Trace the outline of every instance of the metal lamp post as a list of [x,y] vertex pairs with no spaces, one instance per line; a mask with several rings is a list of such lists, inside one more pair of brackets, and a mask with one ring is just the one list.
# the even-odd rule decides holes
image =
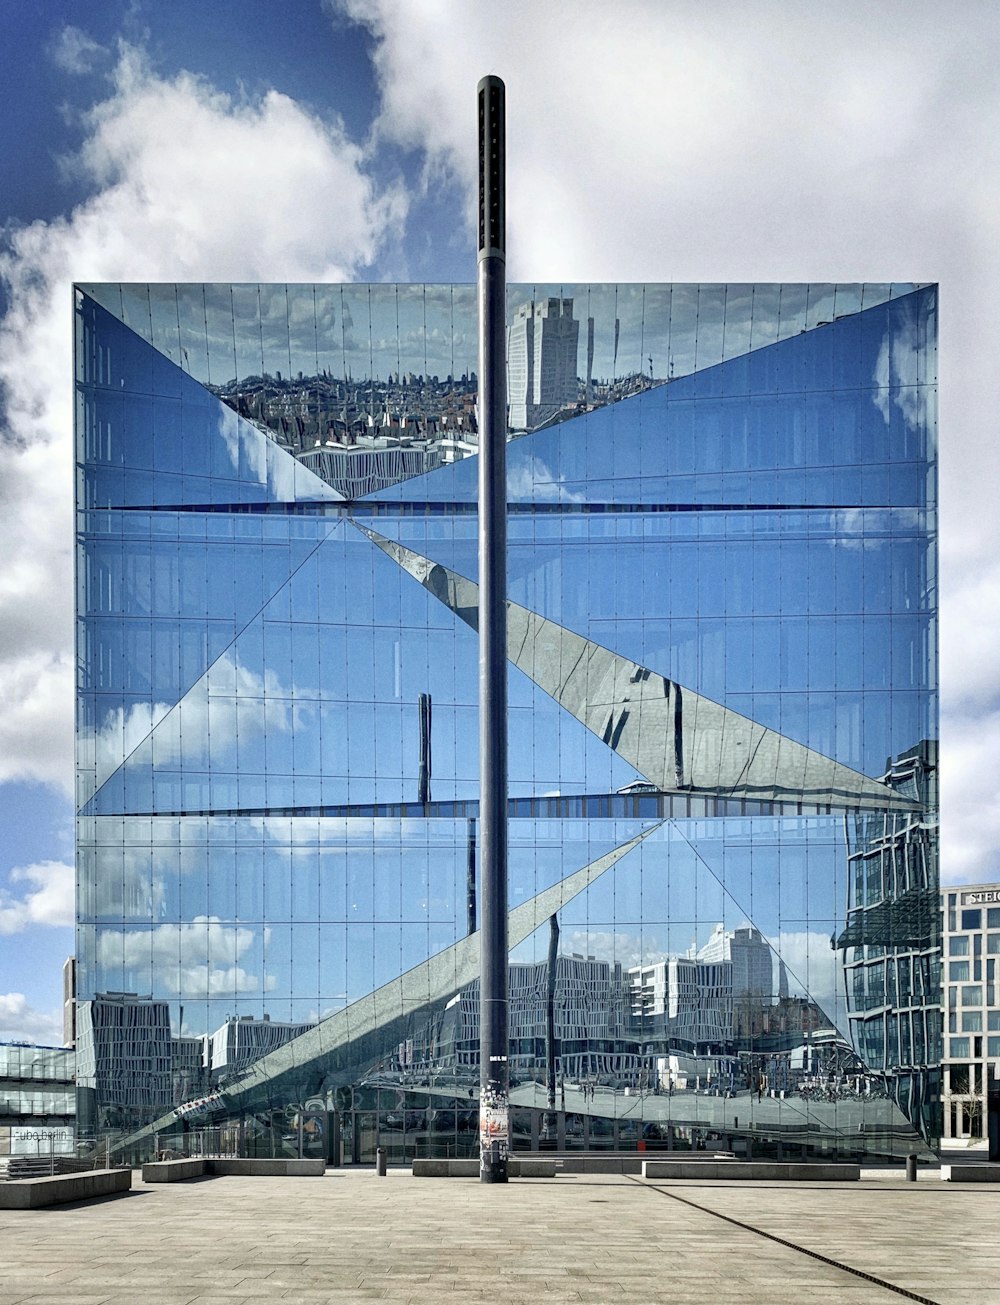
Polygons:
[[508,1181],[509,1113],[507,968],[507,787],[506,450],[507,425],[505,343],[505,94],[502,80],[488,75],[478,85],[479,159],[478,282],[479,369],[478,384],[479,432],[479,579],[480,747],[481,972],[480,987],[480,1177],[485,1184]]

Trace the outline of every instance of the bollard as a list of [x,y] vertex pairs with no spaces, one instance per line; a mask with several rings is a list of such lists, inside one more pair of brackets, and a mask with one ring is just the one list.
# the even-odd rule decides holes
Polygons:
[[376,1151],[376,1172],[377,1176],[386,1176],[387,1170],[387,1155],[385,1147],[378,1147]]
[[917,1182],[917,1162],[918,1158],[916,1153],[911,1153],[906,1158],[906,1180],[910,1182]]

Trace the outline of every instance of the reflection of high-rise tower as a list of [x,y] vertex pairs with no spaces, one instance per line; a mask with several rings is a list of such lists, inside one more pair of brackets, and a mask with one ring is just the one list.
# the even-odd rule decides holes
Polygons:
[[556,415],[564,408],[575,403],[578,397],[577,362],[579,323],[573,316],[573,299],[551,298],[530,301],[519,308],[508,331],[508,348],[509,426],[517,431],[534,429]]
[[697,953],[698,959],[704,961],[731,961],[733,969],[732,979],[734,998],[749,998],[762,1005],[771,1005],[773,998],[773,968],[771,947],[758,929],[748,925],[727,932],[721,923],[716,926],[710,939]]

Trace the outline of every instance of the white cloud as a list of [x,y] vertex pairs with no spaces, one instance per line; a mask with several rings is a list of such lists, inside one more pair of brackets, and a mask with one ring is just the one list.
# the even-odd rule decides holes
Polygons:
[[24,994],[19,992],[0,993],[0,1040],[22,1041],[51,1046],[61,1046],[63,1042],[62,1011],[46,1012],[39,1011],[30,1006]]
[[[400,189],[379,189],[369,175],[366,155],[337,122],[323,121],[277,91],[236,101],[189,74],[159,77],[135,48],[121,46],[109,96],[86,117],[84,145],[68,165],[93,193],[67,217],[13,228],[0,246],[0,275],[11,306],[0,326],[0,374],[4,427],[0,432],[0,547],[6,560],[0,582],[0,782],[21,777],[55,783],[72,793],[73,623],[70,285],[73,280],[316,280],[351,278],[375,258],[383,238],[396,230],[407,207]],[[71,35],[57,43],[58,57],[80,63],[94,54],[85,41]]]
[[33,925],[61,927],[73,926],[75,918],[75,870],[72,865],[54,861],[46,861],[10,870],[9,880],[12,885],[32,885],[22,897],[0,887],[0,935],[18,933]]
[[[942,380],[942,533],[943,877],[976,879],[995,872],[994,799],[976,777],[995,772],[995,752],[984,716],[962,706],[971,693],[991,714],[1000,710],[1000,515],[995,508],[1000,462],[995,416],[1000,406],[996,305],[1000,296],[1000,95],[992,54],[1000,40],[1000,11],[977,7],[975,25],[959,23],[934,0],[911,0],[900,23],[859,0],[823,7],[780,3],[692,5],[676,0],[578,0],[569,19],[565,7],[511,0],[501,8],[481,0],[444,0],[415,7],[404,0],[342,0],[341,7],[373,32],[383,104],[380,134],[428,155],[430,172],[449,173],[464,185],[470,247],[475,183],[474,82],[487,71],[501,75],[507,86],[508,196],[508,274],[512,280],[840,281],[940,280]],[[906,368],[903,356],[885,362]]]
[[108,51],[81,29],[72,25],[68,25],[59,31],[50,46],[50,56],[55,64],[64,71],[73,74],[85,74],[90,72],[108,58]]

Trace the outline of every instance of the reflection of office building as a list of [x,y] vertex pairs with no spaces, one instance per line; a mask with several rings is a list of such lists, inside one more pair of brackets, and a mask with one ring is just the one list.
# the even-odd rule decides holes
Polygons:
[[208,1051],[211,1074],[214,1083],[236,1077],[259,1059],[303,1033],[312,1026],[312,1022],[291,1023],[272,1020],[265,1016],[261,1021],[248,1016],[228,1019],[208,1040]]
[[700,953],[697,957],[673,957],[650,966],[629,968],[631,1015],[637,1032],[648,1039],[657,1038],[683,1045],[690,1050],[729,1047],[733,1038],[733,968],[730,960],[720,955],[717,959],[703,959]]
[[[552,994],[555,1074],[575,1080],[594,1076],[621,1077],[634,1072],[639,1062],[636,1048],[631,1044],[625,979],[620,964],[612,964],[589,957],[558,955]],[[549,976],[547,962],[512,964],[509,969],[509,1029],[511,1070],[518,1075],[545,1077]],[[479,1035],[479,981],[468,986],[447,1008],[437,1027],[434,1048],[427,1059],[439,1068],[478,1065]]]
[[80,1136],[92,1136],[104,1129],[124,1129],[142,1124],[173,1103],[173,1056],[169,1004],[128,993],[104,993],[77,1004],[77,1075]]
[[[575,405],[579,397],[577,370],[579,323],[573,316],[573,300],[552,297],[526,302],[516,312],[508,332],[509,425],[514,430],[534,429],[555,416],[567,406]],[[592,356],[592,342],[588,347],[588,365]]]
[[951,888],[942,892],[943,920],[943,1009],[946,1038],[943,1069],[943,1117],[942,1140],[987,1146],[987,1107],[990,1088],[1000,1076],[1000,912],[1000,885],[994,883]]
[[863,1063],[887,1078],[892,1092],[910,1116],[920,1120],[926,1137],[937,1133],[941,1050],[940,1027],[940,906],[938,896],[937,828],[937,743],[927,742],[898,754],[887,772],[885,783],[919,803],[912,812],[859,814],[848,826],[849,843],[847,925],[835,941],[843,956],[845,986],[853,1040]]
[[[607,1075],[607,1093],[656,1086],[659,1061],[679,1060],[669,1097],[652,1090],[623,1111],[573,1091],[565,1113],[640,1126],[690,1131],[697,1090],[754,1091],[753,1146],[789,1145],[791,1107],[767,1092],[791,1083],[790,1053],[828,1031],[824,1091],[852,1098],[809,1102],[800,1154],[848,1135],[872,1154],[911,1146],[935,1049],[923,1013],[937,946],[934,920],[914,907],[937,888],[929,791],[884,761],[935,735],[934,287],[573,287],[572,302],[594,317],[593,407],[576,414],[586,383],[569,296],[552,287],[512,287],[511,302],[535,304],[511,328],[512,400],[549,423],[509,442],[510,946],[520,966],[512,986],[517,1137],[536,1135],[550,1051],[583,1075]],[[471,435],[473,376],[463,353],[476,333],[471,289],[86,285],[75,297],[79,519],[78,794],[80,1049],[90,1026],[87,1082],[104,1075],[95,1128],[143,1120],[139,1142],[175,1128],[174,1095],[193,1072],[193,1051],[173,1041],[210,1036],[229,1020],[304,1028],[213,1088],[213,1118],[279,1120],[264,1146],[287,1147],[286,1108],[330,1109],[365,1159],[389,1111],[423,1121],[422,1147],[474,1146],[452,1098],[476,1090],[476,1054],[457,1017],[477,979],[478,668],[477,457],[468,456],[366,493],[309,470],[306,447],[346,451]],[[627,1012],[645,973],[670,958],[652,1028]],[[833,1063],[852,1027],[867,1072]],[[676,361],[671,383],[653,383],[648,356]],[[547,971],[550,939],[558,936],[571,956]],[[552,976],[554,1036],[539,1027]],[[893,1080],[893,1099],[869,1090],[864,1076]],[[887,984],[913,997],[888,1013]],[[352,347],[343,301],[365,349]]]
[[749,1000],[755,1004],[768,1005],[773,1001],[772,952],[769,944],[759,931],[751,926],[744,926],[728,932],[722,924],[718,922],[709,940],[697,953],[699,961],[730,962],[732,969],[732,993],[737,1002]]

